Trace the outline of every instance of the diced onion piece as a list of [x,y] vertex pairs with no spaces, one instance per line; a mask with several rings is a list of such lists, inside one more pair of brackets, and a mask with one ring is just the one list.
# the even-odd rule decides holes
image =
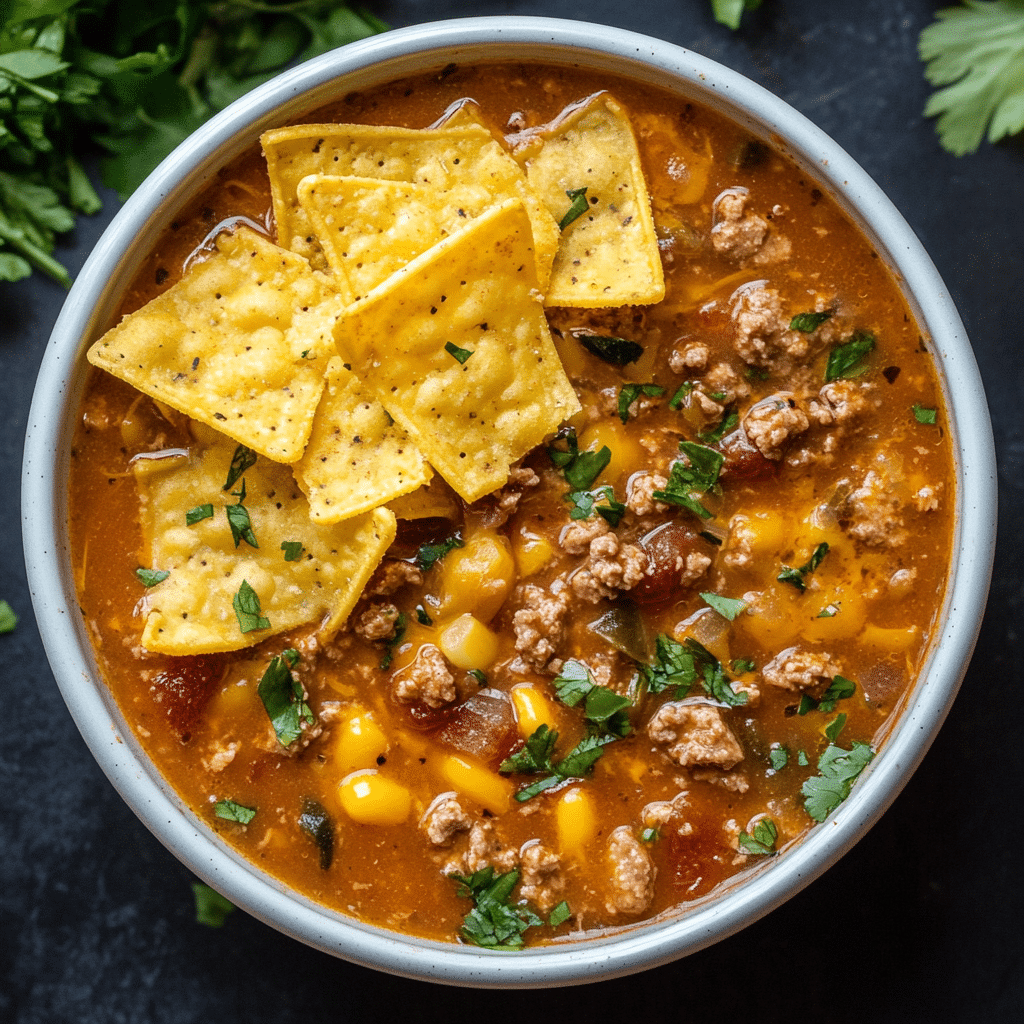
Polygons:
[[353,820],[361,824],[380,825],[399,825],[408,818],[412,804],[411,794],[406,788],[383,776],[376,769],[365,769],[354,772],[343,779],[338,788],[339,799],[343,810]]

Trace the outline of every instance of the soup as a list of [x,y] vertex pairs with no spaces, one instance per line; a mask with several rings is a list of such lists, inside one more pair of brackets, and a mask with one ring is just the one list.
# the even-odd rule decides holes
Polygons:
[[[348,96],[244,155],[170,225],[123,300],[124,323],[101,340],[82,407],[70,465],[70,532],[80,604],[105,679],[144,749],[192,810],[252,862],[323,905],[387,929],[498,948],[575,939],[680,909],[781,855],[841,803],[881,745],[925,656],[942,599],[952,535],[953,475],[942,401],[928,348],[878,255],[829,198],[788,160],[715,113],[624,80],[552,65],[456,67]],[[196,395],[209,365],[220,379],[284,344],[287,384],[256,362],[250,395]],[[315,416],[290,448],[291,405],[266,413],[313,381]],[[267,284],[293,303],[274,321],[249,319]],[[464,184],[461,160],[498,185]]]

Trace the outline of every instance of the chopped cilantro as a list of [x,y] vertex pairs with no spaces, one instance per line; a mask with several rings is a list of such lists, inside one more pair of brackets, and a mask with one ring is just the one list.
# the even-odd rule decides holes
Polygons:
[[283,541],[280,546],[281,549],[284,553],[284,561],[297,561],[301,556],[304,547],[301,541]]
[[747,606],[747,602],[740,599],[728,598],[712,592],[701,592],[700,596],[711,608],[730,621],[734,620]]
[[807,812],[815,821],[822,822],[848,797],[854,783],[875,755],[869,744],[854,740],[851,750],[845,750],[831,742],[818,760],[819,774],[806,780],[800,790],[805,798],[804,805]]
[[234,452],[226,480],[222,490],[227,492],[232,487],[248,468],[255,464],[257,457],[256,453],[244,445],[239,444]]
[[838,738],[846,724],[847,718],[846,713],[841,713],[831,722],[826,727],[824,731],[827,738],[833,743],[837,742]]
[[168,578],[170,574],[168,570],[159,570],[139,567],[135,570],[135,574],[145,587],[149,588],[158,584]]
[[865,358],[876,347],[876,338],[868,332],[858,331],[849,340],[832,348],[828,357],[825,373],[825,381],[830,382],[838,379],[858,376],[867,369],[862,364]]
[[381,670],[385,670],[389,668],[392,662],[395,650],[403,638],[406,630],[407,621],[404,613],[399,613],[395,623],[394,635],[383,643],[386,649],[379,666]]
[[422,604],[418,604],[415,610],[417,619],[420,624],[429,626],[433,624],[433,621]]
[[582,703],[589,730],[596,735],[626,736],[632,731],[627,712],[633,703],[626,697],[620,696],[610,689],[596,684],[586,664],[571,658],[563,663],[560,673],[551,682],[560,701],[570,707],[575,707]]
[[833,311],[824,311],[822,312],[806,312],[795,315],[790,322],[790,329],[806,333],[811,333],[833,316]]
[[766,817],[759,819],[751,836],[745,831],[741,832],[738,838],[740,848],[745,853],[755,855],[773,855],[777,852],[774,847],[778,837],[778,829],[772,819]]
[[493,866],[488,866],[468,876],[453,874],[449,876],[458,884],[457,894],[461,897],[473,899],[474,906],[464,918],[460,933],[467,941],[480,947],[501,950],[519,949],[524,945],[523,934],[528,928],[543,925],[544,921],[524,905],[512,905],[511,894],[520,877],[517,869],[495,876]]
[[693,497],[694,493],[702,494],[712,489],[717,483],[724,460],[723,454],[710,448],[688,441],[680,441],[679,450],[686,458],[673,463],[665,490],[654,491],[652,496],[656,500],[684,507],[705,519],[712,518],[712,513]]
[[747,380],[759,382],[763,382],[769,379],[770,373],[768,369],[754,366],[747,366],[743,374]]
[[553,908],[549,915],[548,922],[549,926],[553,927],[557,927],[572,917],[572,912],[567,901],[563,900]]
[[833,711],[838,701],[852,697],[856,690],[856,683],[840,675],[836,675],[819,700],[807,694],[802,695],[797,711],[798,715],[805,715],[811,711],[816,710],[826,713]]
[[0,634],[6,634],[13,631],[17,624],[18,618],[8,602],[5,600],[0,600]]
[[806,589],[805,577],[815,571],[829,551],[829,545],[823,542],[816,546],[807,563],[795,569],[784,565],[781,572],[777,575],[777,580],[791,584],[803,593]]
[[738,413],[734,410],[730,410],[718,425],[711,430],[699,433],[698,437],[701,442],[705,444],[712,444],[722,440],[722,438],[736,427],[739,421]]
[[228,799],[219,801],[214,805],[214,813],[218,818],[246,825],[252,821],[256,814],[256,809],[247,807],[232,800]]
[[469,669],[467,674],[474,678],[481,687],[485,687],[488,681],[485,673],[479,669]]
[[778,771],[787,766],[789,757],[787,748],[783,746],[774,746],[769,752],[769,762],[773,771]]
[[244,578],[239,589],[233,599],[233,605],[241,632],[246,633],[259,629],[265,629],[270,627],[269,619],[261,614],[260,598]]
[[755,662],[750,659],[734,659],[731,664],[732,671],[738,674],[743,674],[755,671],[756,667]]
[[912,407],[913,414],[917,422],[924,425],[935,425],[937,421],[937,410],[934,408],[927,408],[915,403]]
[[665,393],[665,388],[652,383],[644,384],[631,383],[623,386],[620,390],[618,397],[618,415],[623,423],[627,423],[629,418],[629,407],[642,395],[648,397],[662,397]]
[[258,693],[281,745],[287,747],[301,735],[301,722],[313,726],[315,719],[312,710],[305,701],[303,687],[295,678],[291,670],[298,662],[299,656],[295,650],[288,648],[272,659],[258,686]]
[[473,350],[464,349],[457,346],[452,342],[448,341],[444,347],[445,351],[451,355],[455,360],[461,364],[465,364],[472,354],[474,354]]
[[238,497],[238,504],[228,505],[225,510],[235,547],[237,549],[241,541],[245,540],[248,545],[254,548],[259,547],[254,534],[248,512],[243,503],[246,496],[246,489],[244,478],[240,491],[232,492],[232,496]]
[[432,568],[435,564],[452,550],[464,546],[464,542],[459,535],[455,534],[436,544],[425,543],[419,548],[415,557],[416,564],[421,570],[426,571]]
[[648,843],[653,842],[661,838],[659,830],[655,828],[645,828],[641,833],[640,838],[642,842]]
[[809,762],[806,752],[803,750],[799,750],[797,756],[797,761],[800,766],[807,766]]
[[190,526],[214,516],[214,509],[212,503],[207,503],[194,507],[186,512],[186,525]]
[[733,691],[728,678],[725,674],[719,661],[702,645],[692,637],[687,637],[684,642],[691,653],[696,667],[700,670],[702,686],[707,694],[727,706],[739,706],[747,703],[747,694],[743,691]]
[[640,665],[649,692],[657,694],[675,686],[674,699],[679,700],[686,696],[697,676],[693,655],[685,646],[666,634],[659,634],[657,638],[654,665]]
[[623,366],[635,362],[642,356],[644,351],[643,346],[634,341],[618,337],[592,334],[580,332],[573,335],[590,352],[604,361],[617,366]]
[[684,381],[679,387],[668,403],[670,408],[674,410],[678,410],[686,398],[695,387],[695,382],[689,381]]
[[546,724],[542,724],[526,740],[522,748],[514,754],[503,760],[499,768],[500,772],[523,774],[534,774],[551,770],[551,759],[558,737],[558,732],[549,728]]
[[[575,429],[571,427],[557,435],[554,445],[548,446],[547,451],[554,465],[562,469],[565,479],[575,491],[585,491],[589,489],[598,476],[611,460],[611,451],[606,445],[596,452],[579,450]],[[559,441],[564,441],[567,447],[563,449],[556,446]]]
[[210,927],[217,928],[222,927],[228,915],[236,909],[232,903],[214,889],[204,883],[198,882],[193,882],[192,887],[195,903],[195,918],[197,923]]
[[572,778],[583,778],[589,773],[603,752],[602,748],[617,737],[610,735],[605,736],[587,735],[563,758],[556,763],[552,758],[559,734],[543,723],[526,741],[521,749],[501,763],[499,771],[508,773],[545,775],[541,779],[519,790],[515,795],[517,802],[524,802],[544,791]]
[[586,197],[587,187],[576,189],[566,190],[566,194],[570,201],[568,209],[559,222],[559,231],[563,230],[587,211],[588,203]]
[[[577,491],[567,492],[564,498],[571,503],[570,518],[574,520],[588,519],[596,512],[614,528],[618,525],[627,508],[625,504],[615,499],[613,489],[609,486],[590,491]],[[605,499],[605,504],[598,504],[598,500],[603,495]]]
[[839,612],[839,602],[835,602],[826,606],[817,614],[816,618],[830,618],[836,616]]

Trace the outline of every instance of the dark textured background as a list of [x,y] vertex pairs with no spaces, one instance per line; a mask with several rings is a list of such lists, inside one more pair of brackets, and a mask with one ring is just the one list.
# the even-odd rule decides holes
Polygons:
[[[731,1021],[1019,1021],[1024,1007],[1024,904],[1019,875],[1022,828],[1018,621],[1024,576],[1024,444],[1020,396],[1024,354],[1020,309],[1024,288],[1024,142],[1010,141],[958,160],[940,150],[932,125],[921,113],[928,91],[916,53],[917,36],[942,4],[925,0],[771,0],[734,35],[712,21],[707,0],[579,0],[369,0],[369,6],[396,27],[446,17],[479,14],[555,15],[617,25],[684,44],[749,76],[803,111],[851,153],[883,187],[922,239],[959,306],[986,381],[1000,461],[1001,531],[992,593],[979,646],[956,704],[924,764],[884,818],[839,865],[765,920],[709,950],[644,975],[577,989],[530,993],[480,993],[384,977],[308,949],[237,911],[218,932],[194,923],[189,873],[150,836],[105,780],[74,728],[50,673],[32,618],[20,545],[19,480],[23,437],[37,364],[65,293],[41,278],[0,286],[0,372],[10,388],[1,406],[0,591],[22,618],[0,647],[0,1021],[21,1024],[48,1022],[190,1022],[435,1020],[474,1017],[500,1022],[544,1017],[578,1021],[614,1016]],[[109,195],[106,209],[65,240],[59,254],[75,272],[117,206]]]

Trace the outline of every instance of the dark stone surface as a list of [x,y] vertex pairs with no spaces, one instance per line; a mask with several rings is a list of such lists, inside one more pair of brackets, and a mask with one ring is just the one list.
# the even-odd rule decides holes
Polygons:
[[[32,619],[19,540],[19,480],[22,442],[36,370],[64,292],[40,278],[0,287],[0,366],[11,389],[2,405],[0,591],[22,618],[15,633],[0,638],[0,698],[5,724],[0,753],[0,1020],[13,1024],[139,1022],[455,1019],[526,1020],[536,1015],[581,1020],[624,1014],[639,1020],[659,1019],[863,1021],[1017,1021],[1024,1006],[1023,905],[1019,876],[1021,745],[1018,739],[1019,625],[1024,579],[1024,424],[1020,391],[1024,362],[1019,307],[1024,290],[1024,144],[1010,141],[958,160],[942,151],[922,110],[928,92],[916,54],[916,38],[941,4],[927,0],[865,0],[859,3],[771,0],[735,36],[713,22],[706,0],[649,0],[645,5],[593,0],[513,0],[473,3],[462,0],[370,0],[370,6],[395,26],[470,14],[552,15],[620,25],[687,45],[755,79],[810,116],[867,168],[918,232],[950,289],[972,338],[988,391],[1000,460],[1001,534],[988,615],[960,696],[924,764],[884,818],[836,868],[756,925],[702,953],[644,975],[574,990],[490,995],[384,977],[308,949],[239,912],[218,932],[194,924],[189,873],[151,837],[108,784],[77,734],[52,678]],[[58,254],[76,271],[116,206],[110,197],[103,215],[83,221]]]

